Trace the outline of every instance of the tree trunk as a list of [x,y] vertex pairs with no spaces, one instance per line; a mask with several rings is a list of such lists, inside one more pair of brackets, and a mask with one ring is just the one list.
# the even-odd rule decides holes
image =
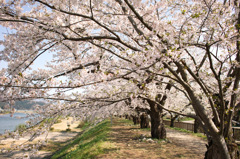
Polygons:
[[166,130],[163,122],[162,111],[162,110],[158,108],[156,104],[150,101],[148,101],[150,106],[150,111],[151,109],[150,113],[151,119],[151,137],[154,138],[161,139],[165,139],[166,137]]
[[225,142],[226,141],[229,153],[232,159],[239,159],[240,157],[238,146],[236,143],[234,138],[233,137],[232,123],[231,125],[230,123],[229,128],[229,130],[226,125],[225,127],[225,132],[224,134],[226,135],[225,140],[226,138]]
[[148,117],[146,113],[143,113],[140,117],[141,122],[140,123],[141,128],[149,128],[150,127]]
[[128,120],[133,120],[133,119],[131,115],[128,115]]
[[136,117],[134,116],[132,116],[132,119],[135,126],[136,124]]
[[132,117],[134,124],[135,125],[140,123],[140,121],[139,116],[132,116]]
[[208,144],[207,146],[206,144],[207,150],[205,154],[205,158],[203,159],[223,159],[218,147],[215,143],[214,145],[212,139]]
[[[207,151],[205,155],[205,159],[231,159],[230,153],[229,153],[227,141],[225,139],[223,135],[219,134],[219,130],[218,130],[216,125],[213,123],[212,119],[209,118],[204,108],[204,106],[195,94],[195,92],[187,85],[183,84],[184,87],[192,101],[192,105],[194,109],[196,114],[202,121],[198,121],[201,122],[202,122],[201,124],[206,134],[210,134],[208,136],[208,140],[209,142],[207,146]],[[203,123],[204,123],[204,125],[202,124]]]
[[170,125],[170,127],[174,127],[174,120],[176,119],[171,118]]
[[174,122],[179,116],[180,115],[176,115],[173,117],[171,113],[171,116],[170,127],[174,127]]
[[[207,150],[205,154],[205,159],[224,159],[226,158],[222,156],[222,145],[216,143],[215,144],[213,140],[210,140],[206,146],[207,146]],[[239,159],[240,156],[239,153],[238,147],[236,143],[229,141],[229,143],[227,143],[227,146],[225,151],[228,151],[230,155],[231,159]],[[224,140],[222,137],[222,141]]]
[[194,125],[194,133],[198,133],[199,123],[195,118]]

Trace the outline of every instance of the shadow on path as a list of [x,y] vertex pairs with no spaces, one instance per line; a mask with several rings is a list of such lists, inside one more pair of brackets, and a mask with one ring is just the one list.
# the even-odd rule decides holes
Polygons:
[[[105,154],[99,156],[96,158],[109,159],[113,159],[117,158],[124,159],[134,159],[138,158],[145,159],[177,159],[181,158],[188,159],[195,159],[204,158],[204,154],[206,150],[205,145],[206,141],[204,141],[200,138],[184,133],[169,129],[167,129],[167,135],[170,142],[163,140],[150,140],[150,130],[141,129],[133,125],[126,124],[122,119],[114,119],[111,133],[109,139],[116,147],[112,150],[105,152]],[[139,138],[141,136],[146,136],[146,141],[140,141]]]

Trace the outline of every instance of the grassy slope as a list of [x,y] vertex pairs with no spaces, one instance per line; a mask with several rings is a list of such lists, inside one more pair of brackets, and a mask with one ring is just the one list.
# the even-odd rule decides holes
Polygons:
[[[104,121],[91,128],[87,129],[86,130],[83,134],[78,136],[64,147],[62,148],[53,155],[51,159],[85,159],[94,158],[99,155],[102,154],[106,153],[108,150],[112,150],[116,149],[114,144],[110,141],[108,141],[109,134],[111,131],[110,125],[111,127],[111,125],[109,120],[104,120]],[[117,119],[119,125],[119,123],[120,123],[124,125],[128,125],[132,127],[134,127],[133,122],[128,120],[122,119]],[[202,138],[206,139],[206,137],[199,133],[195,134],[189,131],[183,129],[175,128],[171,128],[180,131],[189,133]],[[139,129],[143,132],[144,131],[150,131],[150,127],[146,129]],[[85,129],[84,127],[81,129]]]
[[54,154],[51,159],[82,159],[93,158],[98,155],[104,153],[104,147],[103,145],[107,143],[107,139],[108,133],[110,130],[110,120],[106,120],[102,122],[91,128],[87,130],[81,135],[76,138],[69,144],[64,147]]

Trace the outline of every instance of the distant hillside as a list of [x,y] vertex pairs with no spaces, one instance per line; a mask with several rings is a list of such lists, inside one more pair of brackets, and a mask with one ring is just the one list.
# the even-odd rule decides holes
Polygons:
[[[15,109],[22,110],[28,110],[33,109],[33,106],[37,104],[40,105],[44,105],[47,103],[43,101],[33,101],[25,100],[23,101],[16,101],[14,107]],[[5,105],[9,104],[8,103],[2,102],[0,102],[0,108],[1,108],[3,109]]]

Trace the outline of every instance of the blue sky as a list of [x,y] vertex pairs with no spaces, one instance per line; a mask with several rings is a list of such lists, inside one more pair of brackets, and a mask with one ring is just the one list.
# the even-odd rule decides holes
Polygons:
[[[32,66],[34,66],[31,68],[35,69],[39,68],[43,68],[46,63],[47,62],[51,60],[52,59],[52,55],[46,52],[46,53],[42,55],[36,60]],[[7,29],[4,27],[0,25],[0,40],[4,40],[4,34],[8,33],[7,32]],[[0,61],[0,71],[3,68],[7,68],[7,63],[1,60]],[[3,50],[4,48],[4,46],[2,45],[0,45],[0,50]]]
[[[0,25],[0,40],[3,40],[4,38],[4,34],[2,33],[6,33],[6,28],[5,28]],[[0,69],[5,68],[7,67],[7,63],[1,60],[0,61]],[[4,49],[3,45],[0,45],[0,50],[3,50]]]
[[[38,68],[43,68],[47,61],[48,63],[52,58],[52,54],[51,54],[47,52],[46,52],[37,59],[32,66],[32,69],[36,70]],[[3,40],[4,38],[4,34],[8,33],[8,31],[10,32],[11,30],[6,28],[2,26],[1,27],[1,22],[0,25],[0,40]],[[3,61],[0,58],[0,71],[3,68],[7,68],[7,63]],[[31,6],[27,5],[23,7],[24,11],[29,11],[31,10]],[[0,45],[0,51],[4,49],[4,46],[2,45]]]

